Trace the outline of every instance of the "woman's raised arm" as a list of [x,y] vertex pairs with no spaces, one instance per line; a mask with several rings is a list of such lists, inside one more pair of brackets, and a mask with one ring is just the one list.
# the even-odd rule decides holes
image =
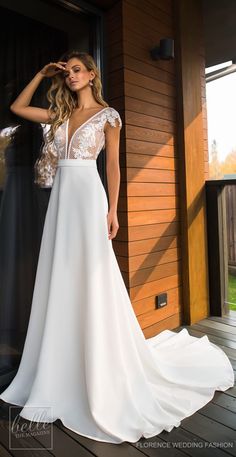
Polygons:
[[50,77],[55,76],[56,73],[65,69],[64,66],[67,64],[64,62],[59,62],[55,63],[50,63],[43,67],[43,69],[39,71],[29,83],[22,91],[16,99],[11,105],[10,108],[12,112],[19,116],[34,122],[43,123],[50,123],[51,119],[50,114],[48,109],[41,108],[37,107],[29,106],[32,98],[37,88],[42,80],[46,77]]

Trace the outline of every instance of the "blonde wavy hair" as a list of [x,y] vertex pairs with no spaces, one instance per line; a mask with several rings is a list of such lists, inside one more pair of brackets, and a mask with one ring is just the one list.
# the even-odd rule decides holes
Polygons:
[[[50,104],[49,108],[49,112],[51,119],[50,127],[46,135],[46,142],[50,143],[53,141],[55,133],[58,127],[70,117],[73,111],[78,105],[78,99],[76,93],[71,91],[66,84],[63,74],[60,72],[52,78],[52,83],[47,93],[47,98]],[[91,88],[94,98],[98,103],[105,107],[109,106],[102,97],[102,86],[100,72],[92,56],[87,53],[74,50],[64,54],[58,60],[61,61],[66,62],[72,58],[77,58],[84,64],[88,71],[94,70],[95,76]]]

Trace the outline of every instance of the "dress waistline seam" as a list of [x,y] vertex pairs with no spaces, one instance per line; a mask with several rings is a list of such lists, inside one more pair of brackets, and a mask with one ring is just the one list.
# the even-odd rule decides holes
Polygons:
[[94,159],[59,159],[57,165],[58,167],[75,166],[85,166],[96,167],[97,165],[96,160]]

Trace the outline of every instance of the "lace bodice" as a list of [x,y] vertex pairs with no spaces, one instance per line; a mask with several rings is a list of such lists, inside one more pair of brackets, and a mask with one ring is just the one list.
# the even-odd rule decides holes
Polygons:
[[106,107],[91,117],[75,130],[69,142],[68,141],[68,130],[69,120],[65,121],[56,131],[54,138],[54,146],[57,153],[58,159],[75,159],[79,158],[86,159],[92,159],[96,160],[100,152],[105,146],[105,136],[104,127],[107,121],[108,121],[110,125],[114,127],[118,125],[122,128],[122,122],[119,114],[113,107]]

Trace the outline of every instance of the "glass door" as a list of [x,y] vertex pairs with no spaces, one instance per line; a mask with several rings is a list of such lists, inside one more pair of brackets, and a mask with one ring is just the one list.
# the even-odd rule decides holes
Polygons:
[[[1,71],[0,76],[0,192],[0,388],[8,383],[16,370],[20,360],[27,329],[31,307],[33,290],[43,227],[51,188],[42,188],[35,183],[35,163],[40,155],[43,142],[42,125],[27,121],[14,115],[9,108],[19,93],[40,69],[49,61],[57,61],[64,52],[74,49],[92,54],[100,70],[103,83],[103,64],[102,15],[100,11],[84,2],[82,8],[79,1],[72,2],[35,0],[31,3],[26,0],[0,0],[1,25],[0,36]],[[35,94],[32,101],[35,106],[48,107],[46,94],[51,80],[44,79]],[[104,159],[104,151],[102,151],[98,166],[102,175],[105,168]]]

